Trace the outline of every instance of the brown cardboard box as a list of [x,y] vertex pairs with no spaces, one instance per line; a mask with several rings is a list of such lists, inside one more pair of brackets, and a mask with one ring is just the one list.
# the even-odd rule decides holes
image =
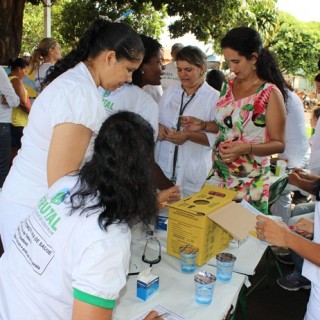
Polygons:
[[228,246],[229,242],[232,238],[228,232],[212,220],[208,218],[208,215],[231,202],[236,192],[220,188],[210,185],[205,185],[200,192],[169,205],[168,222],[167,253],[174,256],[179,257],[179,247],[186,244],[191,244],[195,246],[199,249],[197,260],[197,265],[202,265],[214,256],[219,253]]
[[[233,237],[235,239],[241,242],[245,240],[248,236],[250,234],[254,236],[257,236],[255,228],[257,215],[239,203],[232,202],[209,214],[208,217],[209,218],[230,233]],[[251,207],[248,203],[246,207]]]

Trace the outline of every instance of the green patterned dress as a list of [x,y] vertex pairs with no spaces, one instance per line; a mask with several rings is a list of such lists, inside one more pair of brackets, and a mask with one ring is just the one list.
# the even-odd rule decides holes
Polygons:
[[253,95],[240,99],[236,100],[233,96],[232,90],[233,86],[233,79],[230,79],[224,86],[217,104],[215,113],[216,121],[219,127],[219,132],[213,150],[213,167],[210,174],[210,183],[221,187],[238,191],[236,199],[244,199],[256,208],[263,213],[267,213],[268,208],[269,186],[270,156],[259,157],[250,154],[241,156],[231,163],[226,163],[220,158],[218,150],[220,142],[235,141],[241,141],[245,143],[260,144],[269,140],[265,122],[265,115],[271,91],[274,89],[279,90],[276,86],[270,83],[265,83],[259,87]]

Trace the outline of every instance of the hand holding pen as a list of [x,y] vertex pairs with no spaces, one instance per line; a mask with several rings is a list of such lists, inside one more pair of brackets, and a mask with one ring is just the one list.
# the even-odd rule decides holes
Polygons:
[[159,315],[158,314],[156,311],[152,311],[143,319],[146,320],[164,320],[163,316],[164,317],[169,314],[167,313],[166,313]]

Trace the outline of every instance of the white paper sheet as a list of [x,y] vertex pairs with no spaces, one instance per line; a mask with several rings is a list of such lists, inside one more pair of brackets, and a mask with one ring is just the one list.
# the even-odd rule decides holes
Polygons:
[[131,319],[132,320],[142,320],[153,310],[157,311],[158,315],[160,315],[164,314],[165,315],[161,317],[165,320],[188,320],[186,319],[180,315],[168,309],[161,305],[155,305],[154,307],[142,313]]

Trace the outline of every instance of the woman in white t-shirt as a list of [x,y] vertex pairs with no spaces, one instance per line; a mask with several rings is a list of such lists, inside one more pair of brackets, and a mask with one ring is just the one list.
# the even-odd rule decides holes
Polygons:
[[39,201],[39,195],[45,194],[49,187],[60,178],[68,173],[78,169],[85,160],[89,159],[92,153],[92,142],[106,116],[102,101],[97,88],[99,86],[111,91],[131,81],[132,73],[140,65],[144,52],[144,48],[139,35],[126,24],[109,22],[103,19],[97,19],[85,33],[74,50],[57,62],[45,81],[46,87],[35,101],[29,115],[29,121],[24,131],[22,145],[4,184],[0,201],[0,234],[5,249],[9,244],[20,221],[25,219],[27,210],[31,211]]
[[[72,319],[76,320],[97,319],[111,320],[114,307],[120,291],[125,285],[129,267],[131,235],[128,223],[139,220],[146,224],[156,215],[158,208],[155,185],[152,174],[154,143],[152,127],[140,116],[131,112],[120,112],[108,118],[103,124],[96,138],[92,158],[78,172],[73,172],[61,178],[51,186],[30,215],[20,223],[11,245],[0,259],[0,298],[1,302],[0,315],[1,320],[18,319],[54,319],[59,320]],[[158,314],[154,312],[147,319],[152,319]]]
[[51,67],[61,58],[61,47],[57,40],[53,38],[43,38],[40,42],[38,46],[34,51],[32,57],[29,74],[32,74],[34,71],[34,78],[35,86],[38,96],[42,90],[42,84],[49,69]]

